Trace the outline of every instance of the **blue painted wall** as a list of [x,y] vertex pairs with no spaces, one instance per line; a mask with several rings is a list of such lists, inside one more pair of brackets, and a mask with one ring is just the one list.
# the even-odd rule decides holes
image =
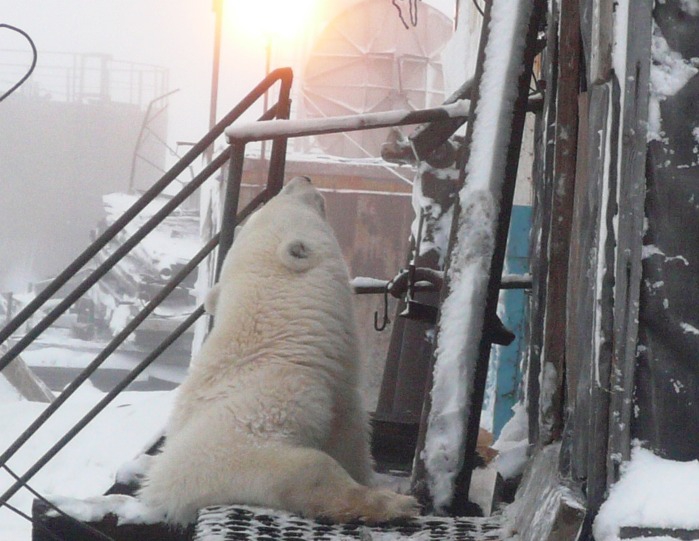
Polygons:
[[[509,290],[501,292],[500,300],[505,307],[505,313],[502,319],[505,326],[516,334],[516,339],[507,347],[497,346],[492,355],[500,358],[495,371],[496,383],[493,412],[493,435],[497,438],[506,422],[513,416],[512,408],[517,401],[521,378],[520,361],[525,348],[528,297],[528,293],[523,290]],[[529,240],[532,218],[532,208],[528,206],[514,205],[512,212],[505,266],[505,272],[509,274],[523,274],[529,272]]]

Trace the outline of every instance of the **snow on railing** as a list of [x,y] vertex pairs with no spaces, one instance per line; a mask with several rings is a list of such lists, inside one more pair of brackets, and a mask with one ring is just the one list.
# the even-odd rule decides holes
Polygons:
[[425,447],[422,457],[425,463],[428,484],[436,510],[443,510],[451,501],[466,442],[465,421],[468,417],[474,375],[470,373],[468,367],[474,365],[477,358],[481,332],[465,332],[479,328],[486,299],[492,253],[495,242],[498,213],[518,80],[522,69],[525,40],[532,6],[530,1],[494,0],[491,10],[490,35],[497,39],[488,40],[485,51],[484,71],[481,79],[465,186],[459,192],[461,214],[449,272],[449,291],[442,305],[435,358],[432,404],[427,430]]
[[293,120],[275,120],[264,122],[254,122],[232,126],[225,130],[228,141],[239,140],[248,142],[265,140],[280,136],[295,137],[325,134],[414,124],[420,124],[432,121],[468,116],[469,100],[459,100],[454,103],[438,107],[420,110],[400,110],[321,118]]

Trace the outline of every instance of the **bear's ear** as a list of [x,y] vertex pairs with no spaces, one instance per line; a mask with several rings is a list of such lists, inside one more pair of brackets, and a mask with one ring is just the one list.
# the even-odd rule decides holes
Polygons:
[[311,243],[306,239],[296,237],[282,241],[277,250],[278,257],[284,266],[290,270],[297,272],[302,272],[308,270],[316,265],[317,259],[316,253]]
[[204,301],[204,307],[206,312],[211,315],[214,315],[216,308],[220,292],[220,283],[216,283],[212,288],[207,294]]

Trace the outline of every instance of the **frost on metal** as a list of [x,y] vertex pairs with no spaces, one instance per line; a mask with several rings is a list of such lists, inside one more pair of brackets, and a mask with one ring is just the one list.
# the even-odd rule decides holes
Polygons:
[[651,45],[651,53],[650,88],[648,140],[663,140],[662,122],[660,104],[664,100],[680,91],[699,71],[697,67],[699,63],[699,58],[694,58],[690,60],[684,59],[681,54],[671,49],[664,37],[661,29],[653,22],[653,35]]
[[[414,123],[423,123],[425,119],[417,116],[419,112],[408,110],[396,110],[376,113],[369,113],[318,118],[290,120],[286,119],[273,120],[262,122],[241,123],[228,127],[225,132],[229,141],[238,140],[251,141],[269,139],[274,137],[287,135],[293,137],[331,133],[337,131],[349,131],[396,125],[409,121],[411,117],[415,117]],[[435,108],[431,111],[442,113],[446,119],[466,116],[469,108],[468,100],[459,100],[454,103]]]
[[477,358],[500,200],[511,122],[517,90],[517,80],[521,72],[525,39],[531,8],[530,1],[495,0],[491,10],[490,35],[496,37],[486,45],[484,70],[479,89],[480,96],[475,118],[469,163],[466,169],[466,183],[459,194],[461,208],[455,245],[451,257],[448,294],[441,309],[432,394],[432,408],[428,423],[426,442],[422,457],[426,466],[427,480],[436,510],[440,510],[449,504],[453,496],[455,479],[460,469],[465,441],[465,421],[468,417],[469,399],[473,383],[473,368]]

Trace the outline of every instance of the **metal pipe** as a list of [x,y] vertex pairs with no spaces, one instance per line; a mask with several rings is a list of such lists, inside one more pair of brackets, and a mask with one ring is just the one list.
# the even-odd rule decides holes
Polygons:
[[[222,32],[223,8],[223,0],[213,0],[213,9],[215,16],[214,47],[213,55],[210,104],[209,129],[212,130],[216,122],[218,94],[220,63],[221,36]],[[206,150],[206,161],[211,162],[214,150],[213,140]]]
[[226,135],[230,143],[236,140],[249,142],[278,137],[297,137],[335,133],[414,124],[457,118],[464,118],[468,116],[468,100],[459,100],[455,103],[438,107],[413,111],[403,110],[332,117],[316,119],[270,121],[265,123],[251,123],[232,126],[226,130]]
[[[285,170],[286,156],[288,138],[284,135],[283,137],[274,138],[271,150],[267,182],[267,188],[269,192],[269,197],[273,197],[281,191],[283,184],[283,179]],[[291,103],[290,96],[290,86],[280,89],[278,101],[278,108],[277,115],[280,120],[267,122],[259,125],[268,125],[283,122],[289,122],[290,110]]]
[[[293,74],[290,68],[280,68],[272,72],[250,92],[207,134],[197,143],[159,180],[137,201],[64,270],[0,331],[0,344],[2,344],[82,268],[89,261],[170,184],[217,138],[223,133],[226,127],[238,118],[270,87],[280,80],[283,92],[292,85]],[[0,362],[0,371],[9,361],[3,365],[5,357]]]
[[[414,292],[433,291],[438,291],[441,289],[444,272],[418,267],[414,287]],[[407,276],[408,271],[403,271],[392,280],[372,279],[371,283],[365,284],[360,282],[350,283],[354,294],[360,295],[371,294],[383,294],[389,285],[403,279]],[[500,290],[530,289],[532,285],[532,278],[531,274],[507,274],[502,276]],[[421,273],[425,273],[430,270],[431,282],[421,277]],[[391,292],[393,295],[393,288]]]

